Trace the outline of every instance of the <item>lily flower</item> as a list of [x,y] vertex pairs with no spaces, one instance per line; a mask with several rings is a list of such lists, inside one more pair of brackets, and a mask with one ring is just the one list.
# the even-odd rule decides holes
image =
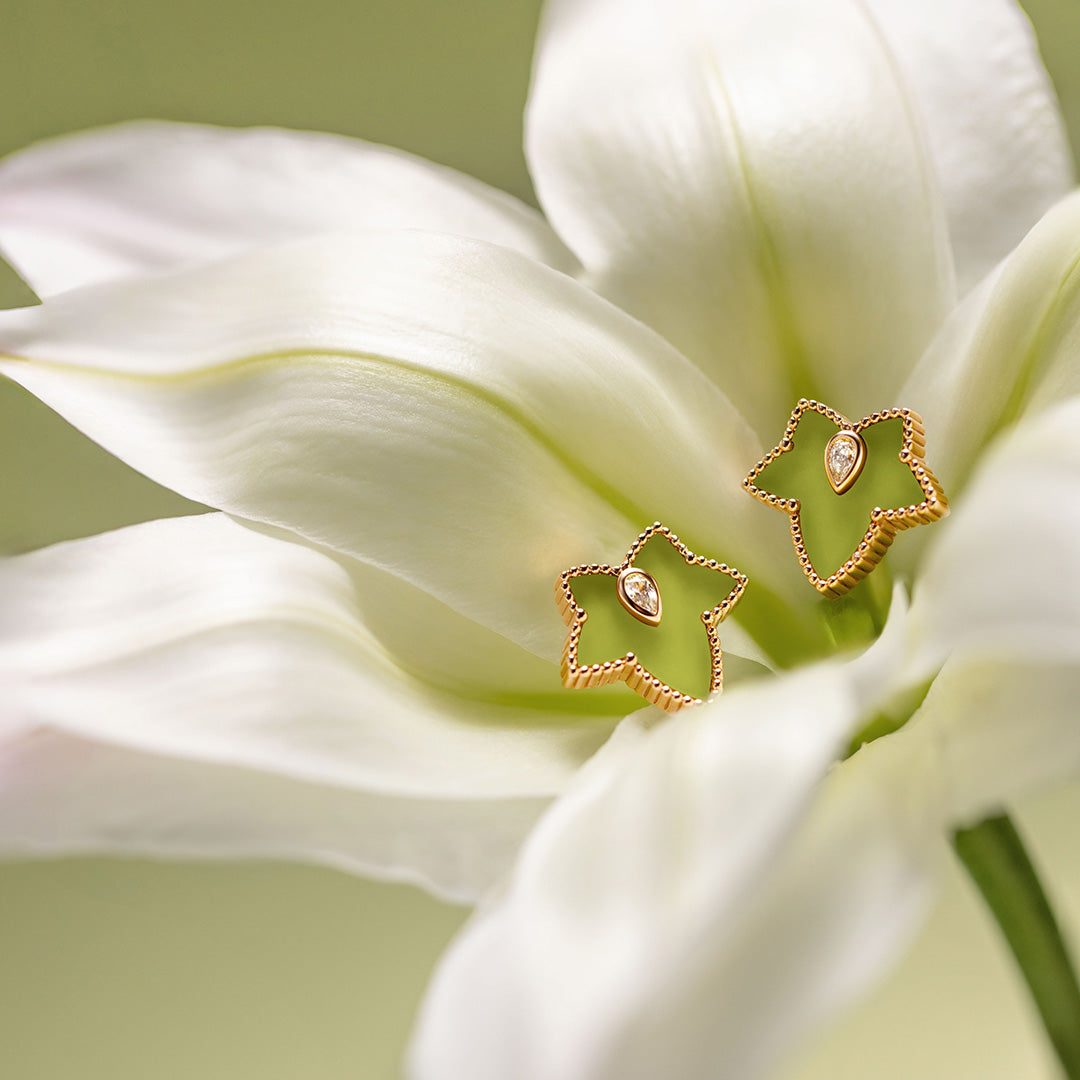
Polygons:
[[[142,123],[51,141],[0,165],[0,245],[44,303],[0,316],[0,369],[136,470],[216,512],[154,521],[12,558],[0,564],[0,849],[9,854],[112,850],[192,856],[270,855],[315,860],[484,904],[445,958],[425,1004],[411,1059],[416,1077],[532,1080],[763,1075],[891,965],[931,903],[943,836],[1080,767],[1080,739],[1072,715],[1080,641],[1078,551],[1080,213],[1057,109],[1026,20],[1010,2],[549,0],[542,26],[526,123],[530,166],[544,215],[462,176],[387,149],[327,135]],[[884,631],[844,644],[802,574],[783,525],[741,485],[804,395],[858,417],[896,404],[919,411],[952,517],[899,541],[886,560],[895,584]],[[719,629],[730,673],[723,697],[664,719],[620,686],[580,693],[560,688],[561,625],[551,584],[568,565],[618,561],[639,529],[657,518],[750,577],[746,595]]]

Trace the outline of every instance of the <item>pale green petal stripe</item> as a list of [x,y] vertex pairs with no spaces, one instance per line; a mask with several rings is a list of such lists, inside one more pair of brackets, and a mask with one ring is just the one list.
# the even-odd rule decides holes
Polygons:
[[1039,411],[1080,391],[1080,215],[1080,194],[1073,194],[1050,210],[1007,260],[959,308],[909,378],[901,396],[904,403],[920,412],[926,424],[928,457],[952,498],[967,480],[984,445],[1026,414]]
[[947,220],[919,111],[880,26],[856,0],[742,2],[559,0],[546,6],[527,117],[526,146],[539,198],[551,221],[584,263],[590,283],[657,329],[709,374],[761,434],[772,432],[800,396],[822,397],[852,416],[870,413],[890,400],[954,300]]
[[657,518],[803,609],[809,602],[783,536],[740,489],[746,466],[762,449],[730,404],[692,365],[653,334],[572,280],[504,248],[450,237],[401,233],[325,239],[254,252],[212,266],[73,292],[0,318],[0,371],[16,379],[112,452],[170,487],[215,507],[294,530],[308,538],[391,570],[458,609],[550,658],[561,650],[562,624],[552,617],[551,582],[569,564],[618,560],[642,526]]

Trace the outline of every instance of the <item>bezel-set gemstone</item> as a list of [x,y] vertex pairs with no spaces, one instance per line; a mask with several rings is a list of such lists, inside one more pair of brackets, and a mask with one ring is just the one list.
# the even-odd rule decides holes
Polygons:
[[655,616],[659,609],[658,594],[655,584],[646,574],[640,571],[633,571],[624,579],[624,588],[628,597],[635,606],[646,613]]
[[865,460],[866,452],[865,443],[856,431],[844,430],[835,434],[826,445],[824,459],[826,475],[833,490],[838,494],[842,494],[851,488],[861,472]]
[[649,625],[658,625],[662,616],[662,602],[658,585],[653,577],[645,571],[634,567],[628,567],[620,573],[617,583],[617,591],[621,604],[636,618]]

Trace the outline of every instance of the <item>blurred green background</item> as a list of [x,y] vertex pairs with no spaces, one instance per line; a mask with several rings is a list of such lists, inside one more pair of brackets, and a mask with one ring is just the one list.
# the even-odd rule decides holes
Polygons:
[[[416,1002],[437,956],[463,915],[408,888],[369,884],[331,871],[276,865],[171,865],[138,860],[79,859],[0,865],[0,1075],[17,1080],[181,1080],[342,1080],[394,1078]],[[162,117],[232,124],[269,123],[342,132],[401,146],[530,198],[519,142],[538,0],[317,0],[277,7],[252,0],[188,0],[183,6],[150,0],[36,0],[16,5],[3,0],[0,154],[49,135],[131,117]],[[1055,1076],[1034,1016],[988,921],[962,875],[952,869],[942,906],[901,971],[799,1063],[790,1080],[936,1078],[998,1080]],[[177,499],[108,458],[12,385],[0,382],[0,554],[179,510]],[[1022,807],[1019,813],[1074,941],[1080,924],[1080,791],[1067,789]],[[1075,146],[1080,146],[1080,9],[1074,0],[1033,0],[1026,5],[1039,30],[1045,57],[1058,85]],[[28,293],[0,266],[0,307],[29,301]]]

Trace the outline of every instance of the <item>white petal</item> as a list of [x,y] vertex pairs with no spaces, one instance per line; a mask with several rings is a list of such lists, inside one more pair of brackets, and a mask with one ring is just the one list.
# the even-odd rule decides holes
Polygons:
[[340,230],[415,228],[445,232],[500,243],[561,269],[572,270],[576,263],[539,214],[516,199],[454,171],[392,149],[336,135],[265,128],[237,129],[143,120],[50,140],[6,159],[0,166],[0,248],[33,288],[43,296],[82,285],[219,257],[253,246]]
[[538,50],[527,120],[527,152],[541,203],[598,288],[660,331],[713,377],[760,432],[773,432],[800,395],[824,398],[852,416],[874,411],[893,395],[952,302],[953,281],[944,207],[914,101],[876,22],[856,0],[675,1],[635,0],[557,0],[549,4]]
[[[449,802],[469,805],[449,815],[448,830],[470,820],[496,838],[531,820],[539,801],[558,791],[613,730],[614,718],[575,714],[566,703],[618,709],[623,701],[557,691],[557,670],[399,584],[380,584],[381,573],[254,529],[218,514],[153,522],[0,562],[0,588],[5,600],[0,619],[0,740],[15,747],[42,728],[129,750],[284,778],[286,788],[298,787],[302,804],[367,806],[373,817],[357,821],[352,858],[377,864],[381,852],[413,847],[426,812],[437,818]],[[322,784],[339,792],[322,800],[302,789]],[[503,804],[521,799],[528,805],[501,818]],[[365,831],[377,839],[370,853],[358,849]],[[228,814],[236,815],[236,800],[218,791]],[[271,784],[251,777],[242,782],[262,792]],[[223,831],[221,848],[241,846]],[[401,836],[391,810],[402,807]],[[399,602],[389,613],[381,604],[396,596]],[[187,787],[190,799],[201,799],[197,785]],[[128,789],[146,782],[133,775]],[[111,757],[102,770],[117,771]]]
[[397,573],[464,612],[550,658],[560,653],[564,628],[551,615],[553,578],[570,564],[619,560],[639,528],[660,517],[692,545],[739,567],[765,587],[787,588],[797,604],[808,601],[785,538],[745,495],[740,479],[761,448],[727,401],[696,369],[653,334],[569,278],[505,249],[472,241],[414,233],[368,234],[256,251],[213,266],[67,293],[40,306],[0,315],[0,367],[106,448],[155,479],[202,503],[279,526]]
[[[1049,1079],[1056,1074],[1053,1052],[1013,957],[984,899],[955,857],[943,859],[939,896],[928,922],[894,972],[829,1030],[826,1037],[794,1056],[788,1066],[769,1080],[898,1080],[964,1078],[983,1080]],[[1080,862],[1074,825],[1080,806],[1074,796],[1069,807],[1056,799],[1058,851],[1046,849],[1047,829],[1033,830],[1023,807],[1009,807],[1059,914],[1075,903],[1075,874]],[[1061,889],[1061,874],[1070,872],[1074,880]]]
[[[406,794],[496,797],[512,794],[551,795],[609,734],[612,720],[590,721],[569,711],[580,697],[563,691],[532,715],[528,698],[515,709],[484,700],[513,693],[516,673],[500,670],[501,653],[520,651],[446,610],[442,629],[464,638],[446,643],[452,651],[468,643],[480,652],[452,689],[445,689],[447,658],[434,654],[431,669],[417,662],[409,673],[370,625],[417,618],[413,631],[434,638],[412,610],[367,615],[364,589],[372,573],[295,542],[273,537],[218,514],[154,522],[12,558],[0,564],[2,668],[7,689],[1,733],[32,727],[46,717],[52,726],[149,750],[287,772],[308,779]],[[555,669],[525,655],[521,666],[546,665],[553,689],[558,684]]]
[[966,292],[1015,246],[1046,210],[1073,185],[1073,169],[1068,141],[1051,84],[1040,58],[1031,26],[1020,7],[1010,0],[865,0],[912,95],[923,123],[946,205],[951,240],[961,292]]
[[863,751],[823,782],[822,777],[855,717],[855,703],[836,668],[811,670],[731,694],[717,706],[681,716],[652,733],[605,748],[545,816],[527,843],[505,898],[475,918],[447,955],[429,991],[413,1050],[413,1075],[421,1080],[445,1077],[593,1080],[759,1076],[887,965],[918,923],[927,897],[937,807],[934,769],[913,770],[907,744],[894,740]]
[[1080,657],[1080,576],[1074,570],[1080,560],[1080,398],[1074,398],[1018,426],[983,462],[961,501],[940,528],[918,580],[907,628],[914,653],[910,664],[921,673],[930,672],[950,653],[973,650],[1030,661],[1067,662]]
[[989,815],[1001,812],[1018,798],[1052,788],[1080,776],[1080,739],[1077,735],[1077,702],[1080,698],[1080,666],[1075,661],[1068,665],[968,654],[948,661],[933,683],[922,706],[909,723],[911,731],[933,744],[948,778],[949,818],[954,827],[971,827]]
[[473,903],[508,870],[520,844],[549,800],[545,798],[465,799],[412,798],[299,780],[287,775],[143,752],[45,729],[0,742],[0,858],[56,857],[77,854],[106,854],[179,858],[272,858],[326,865],[378,880],[411,883],[453,902]]
[[969,821],[1028,791],[1080,772],[1080,730],[1076,723],[1076,704],[1080,690],[1080,487],[1080,399],[1074,399],[1020,425],[983,464],[950,519],[943,524],[918,582],[907,626],[910,638],[909,678],[924,677],[946,663],[910,726],[938,747],[948,767],[956,817]]
[[1049,211],[1004,264],[975,290],[954,313],[907,382],[897,399],[920,412],[927,427],[927,458],[952,498],[960,491],[986,442],[1014,421],[1080,391],[1080,365],[1076,359],[1080,345],[1080,194],[1073,194]]

